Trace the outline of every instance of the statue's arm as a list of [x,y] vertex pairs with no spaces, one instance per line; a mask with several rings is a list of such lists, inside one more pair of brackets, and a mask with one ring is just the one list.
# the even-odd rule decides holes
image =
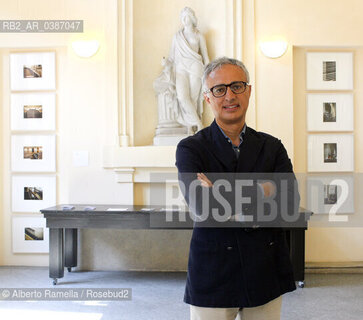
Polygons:
[[199,32],[200,44],[200,52],[203,59],[204,64],[207,65],[209,62],[209,58],[206,43],[205,37],[200,33]]
[[169,57],[168,59],[172,62],[176,61],[175,60],[175,35],[172,40],[171,49],[170,47]]

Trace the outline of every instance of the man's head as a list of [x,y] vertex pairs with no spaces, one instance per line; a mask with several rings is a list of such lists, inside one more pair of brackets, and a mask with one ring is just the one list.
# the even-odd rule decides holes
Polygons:
[[245,117],[251,92],[251,87],[249,84],[249,73],[243,63],[235,59],[224,57],[211,61],[205,68],[205,69],[202,81],[203,85],[204,97],[207,103],[210,104],[217,122],[221,126],[226,126],[236,124],[244,125],[245,121]]

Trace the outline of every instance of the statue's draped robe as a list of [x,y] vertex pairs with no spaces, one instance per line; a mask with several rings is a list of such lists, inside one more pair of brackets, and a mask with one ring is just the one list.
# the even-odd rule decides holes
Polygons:
[[[169,58],[174,62],[174,75],[178,73],[183,74],[187,74],[198,79],[200,83],[199,88],[194,87],[194,88],[189,87],[190,92],[197,90],[198,94],[197,104],[195,107],[198,115],[201,117],[203,109],[201,91],[201,81],[203,74],[204,70],[204,66],[202,56],[191,48],[184,36],[182,30],[179,30],[174,36],[171,50]],[[180,123],[185,126],[191,126],[191,123],[195,123],[195,117],[191,111],[183,108],[183,104],[179,103],[179,110],[177,120]],[[189,84],[190,87],[190,81]]]

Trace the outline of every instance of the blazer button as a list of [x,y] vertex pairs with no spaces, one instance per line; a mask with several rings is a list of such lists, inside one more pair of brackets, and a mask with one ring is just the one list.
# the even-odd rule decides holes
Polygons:
[[272,240],[269,244],[270,246],[274,245],[274,242]]
[[228,249],[226,250],[230,250],[229,251],[233,249],[234,248],[230,246],[226,248]]

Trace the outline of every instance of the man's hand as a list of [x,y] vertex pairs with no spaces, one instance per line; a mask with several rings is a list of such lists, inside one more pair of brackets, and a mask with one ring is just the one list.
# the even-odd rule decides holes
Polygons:
[[197,179],[202,183],[200,184],[204,187],[212,187],[213,185],[211,181],[207,178],[205,174],[201,173],[197,173]]
[[260,185],[263,189],[264,193],[264,197],[269,197],[273,195],[276,191],[276,189],[274,185],[270,182],[263,182],[265,183],[261,183]]

